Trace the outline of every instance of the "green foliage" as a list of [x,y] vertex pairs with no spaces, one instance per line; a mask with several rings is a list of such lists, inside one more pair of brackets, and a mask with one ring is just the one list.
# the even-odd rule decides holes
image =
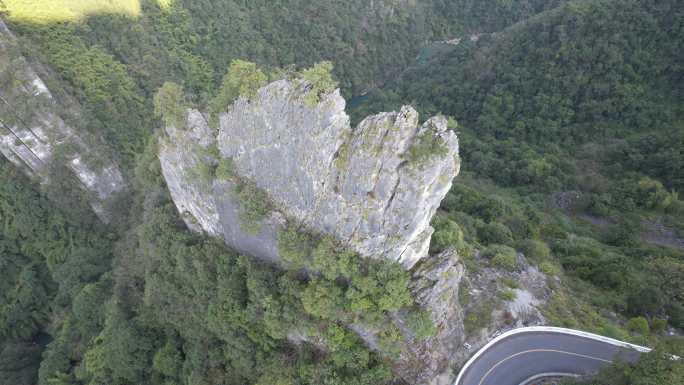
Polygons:
[[235,193],[240,203],[240,226],[249,233],[256,234],[261,228],[261,223],[271,211],[272,204],[266,192],[258,187],[254,182],[247,180],[242,180],[235,185]]
[[209,110],[211,118],[212,126],[218,126],[218,114],[224,111],[240,97],[250,100],[256,96],[258,89],[266,84],[267,78],[265,74],[259,69],[255,63],[242,60],[233,60],[227,72],[224,76],[220,87],[217,94],[209,103]]
[[651,209],[665,210],[675,201],[679,198],[676,192],[668,192],[660,182],[647,177],[640,179],[636,187],[636,200],[638,204],[646,208]]
[[513,237],[512,233],[508,227],[503,224],[496,222],[491,222],[478,226],[477,230],[477,234],[480,241],[487,245],[492,244],[513,244]]
[[435,335],[437,331],[435,326],[432,321],[431,316],[429,312],[421,309],[410,314],[407,321],[408,328],[414,333],[416,339],[421,340],[431,337]]
[[400,330],[394,324],[390,324],[390,326],[385,328],[377,335],[378,339],[378,344],[381,350],[387,355],[394,358],[398,358],[401,352],[401,348],[403,340],[403,337]]
[[464,324],[465,332],[469,335],[473,335],[483,328],[488,326],[492,319],[492,312],[494,311],[494,307],[492,303],[484,302],[466,312],[466,315],[464,319]]
[[607,337],[623,341],[628,339],[629,337],[628,333],[614,325],[609,323],[606,323],[599,332],[599,334]]
[[145,373],[150,366],[149,359],[149,350],[154,346],[153,342],[133,320],[128,319],[118,304],[114,302],[109,304],[107,317],[104,328],[99,336],[94,339],[93,344],[84,356],[84,365],[87,377],[91,382],[122,383],[130,382],[137,383],[142,381],[145,377]]
[[313,280],[307,287],[302,295],[302,305],[307,313],[315,317],[330,320],[338,319],[342,317],[345,311],[345,304],[342,288],[327,280]]
[[183,360],[181,354],[173,340],[168,340],[165,345],[160,348],[154,355],[152,363],[153,369],[158,372],[167,377],[176,378]]
[[405,155],[405,159],[412,164],[416,166],[420,166],[425,162],[434,157],[444,157],[448,152],[448,148],[441,137],[431,130],[426,130],[416,137]]
[[291,225],[278,235],[278,252],[284,263],[291,269],[299,269],[305,267],[307,264],[307,260],[313,249],[313,241],[309,235],[299,231],[296,227]]
[[662,332],[666,330],[667,326],[667,320],[662,319],[658,318],[654,318],[656,319],[651,320],[650,327],[651,331],[657,334]]
[[506,290],[498,291],[497,295],[501,300],[506,301],[511,301],[515,300],[516,296],[516,292],[512,290],[508,289],[504,289]]
[[[311,280],[303,296],[304,307],[308,314],[319,318],[330,319],[346,318],[349,314],[355,319],[360,319],[375,324],[384,318],[387,312],[394,312],[411,305],[413,301],[409,289],[409,277],[406,271],[397,263],[367,260],[343,248],[331,237],[316,239],[291,225],[279,235],[279,253],[288,269],[297,270],[305,268],[323,277]],[[340,285],[340,279],[344,279],[344,284]]]
[[0,216],[2,223],[0,230],[0,309],[0,335],[1,339],[22,340],[27,339],[36,334],[48,319],[50,306],[61,309],[69,304],[77,293],[87,284],[96,280],[107,268],[111,257],[109,240],[102,236],[97,227],[90,228],[92,216],[83,218],[81,224],[70,221],[64,213],[38,193],[30,183],[7,163],[0,161]]
[[551,250],[545,242],[539,240],[531,239],[527,239],[520,243],[518,248],[524,255],[524,256],[532,261],[541,262],[548,260],[551,256]]
[[[684,365],[680,360],[672,359],[672,355],[681,356],[684,351],[684,344],[681,337],[673,337],[662,343],[650,352],[645,354],[634,364],[629,364],[624,362],[618,361],[611,365],[602,369],[598,375],[589,382],[590,385],[648,385],[665,384],[680,385],[684,383]],[[576,384],[574,381],[569,384]]]
[[321,239],[313,250],[312,254],[311,267],[314,271],[319,272],[328,280],[334,280],[339,277],[352,278],[359,274],[358,257],[355,253],[345,250],[330,236],[326,236]]
[[105,284],[97,282],[85,285],[79,293],[75,297],[73,301],[72,308],[74,319],[78,320],[76,327],[82,336],[87,336],[91,338],[95,337],[104,324],[104,316],[103,307],[105,302],[109,297],[109,292]]
[[629,331],[633,332],[638,333],[645,336],[649,334],[650,332],[648,321],[643,317],[634,317],[629,320],[626,326]]
[[333,78],[332,75],[333,66],[332,62],[325,61],[317,63],[312,67],[302,71],[301,76],[307,85],[307,90],[304,99],[306,105],[310,107],[314,107],[319,103],[322,96],[331,92],[337,88],[338,84]]
[[369,291],[366,285],[357,284],[353,277],[354,287],[358,289],[362,295],[369,297],[373,297],[376,302],[378,310],[382,312],[386,311],[389,312],[396,311],[412,303],[412,299],[411,294],[408,288],[409,284],[409,276],[402,266],[397,263],[385,262],[371,264],[368,270],[368,275],[374,280],[379,283],[381,290],[377,292],[373,286]]
[[435,229],[431,240],[430,249],[431,252],[439,252],[448,249],[461,250],[464,246],[464,235],[459,225],[455,222],[447,218],[438,215],[433,220],[432,225]]
[[[61,102],[67,102],[71,97],[64,95],[72,89],[84,109],[66,120],[80,129],[90,130],[99,136],[104,136],[106,140],[126,162],[130,166],[135,153],[140,153],[145,139],[151,132],[153,113],[150,103],[146,101],[146,97],[152,98],[150,94],[144,94],[133,76],[128,72],[129,68],[101,45],[93,45],[77,33],[78,28],[72,24],[18,26],[18,31],[30,37],[30,41],[23,40],[27,48],[35,48],[30,53],[47,62],[57,71],[62,82],[51,81],[47,78],[51,93]],[[63,110],[67,114],[77,111],[67,103]],[[161,82],[150,88],[150,93],[159,86]]]
[[215,176],[217,179],[226,181],[232,179],[236,176],[235,167],[233,160],[229,158],[221,158],[215,171]]
[[[153,136],[155,104],[170,107],[168,117],[175,120],[173,104],[156,103],[152,94],[170,78],[192,94],[191,101],[221,112],[241,94],[248,97],[263,82],[258,70],[245,64],[245,78],[237,72],[215,93],[215,80],[235,58],[248,58],[263,67],[307,66],[326,58],[335,63],[334,73],[346,94],[366,92],[369,84],[389,84],[383,90],[371,92],[371,103],[393,104],[382,111],[416,100],[424,117],[441,111],[459,118],[464,173],[443,203],[433,248],[491,246],[486,250],[516,245],[546,273],[564,275],[547,312],[550,323],[605,332],[622,339],[625,333],[603,320],[595,308],[609,308],[629,316],[665,319],[673,326],[684,326],[681,251],[643,243],[643,229],[633,224],[664,223],[664,228],[681,229],[682,204],[674,191],[684,187],[681,124],[681,24],[671,22],[681,13],[677,1],[589,1],[556,8],[561,1],[456,0],[391,5],[392,11],[382,15],[367,1],[313,3],[288,0],[278,6],[228,0],[219,2],[194,1],[144,2],[137,18],[95,15],[76,23],[10,25],[19,36],[23,52],[60,74],[45,77],[58,101],[74,95],[84,110],[68,121],[76,128],[87,128],[113,146],[128,171],[134,171],[135,194],[125,229],[102,229],[81,210],[71,214],[43,198],[21,175],[0,164],[0,372],[10,383],[32,383],[41,348],[29,340],[49,324],[53,339],[43,351],[39,384],[267,384],[385,384],[393,382],[389,361],[372,352],[345,325],[355,321],[373,326],[388,357],[396,352],[402,337],[387,313],[407,314],[417,336],[428,334],[427,314],[417,312],[408,292],[408,274],[399,267],[361,258],[327,239],[293,233],[285,243],[293,271],[281,271],[235,255],[217,242],[185,232],[162,182]],[[622,365],[600,378],[602,384],[678,384],[683,377],[680,363],[669,360],[662,352],[684,355],[681,350],[660,347],[635,366]],[[336,87],[327,63],[302,74],[313,87],[306,95],[309,105]],[[428,66],[405,70],[424,42],[479,33],[478,42],[465,39],[456,47],[431,44],[419,56]],[[469,308],[465,321],[467,334],[489,323],[494,304],[484,303]],[[244,188],[248,222],[259,222],[267,198]],[[409,151],[419,164],[441,150],[439,144],[429,140]],[[310,340],[326,341],[326,350],[305,341],[293,346],[285,340],[289,331],[298,331]],[[488,256],[503,268],[511,267],[511,248]],[[558,202],[556,192],[579,191],[579,202]],[[53,200],[74,201],[59,188],[46,191]],[[490,36],[517,21],[551,7],[555,9]],[[218,164],[217,177],[229,179],[230,166]],[[8,371],[6,362],[26,364],[26,371]],[[469,303],[465,283],[459,289],[459,302]],[[45,101],[21,103],[17,109],[33,109]],[[379,16],[370,28],[359,21],[370,15]],[[3,75],[3,86],[17,80]],[[316,15],[302,24],[301,15]],[[625,211],[637,216],[626,221]]]
[[[561,6],[510,28],[499,36],[482,36],[475,42],[463,41],[454,48],[444,50],[430,61],[410,68],[399,79],[372,94],[351,114],[357,118],[373,111],[386,111],[416,100],[422,115],[441,113],[458,117],[464,171],[440,207],[460,225],[469,244],[515,246],[549,275],[565,276],[564,288],[572,278],[574,294],[596,308],[607,308],[626,316],[666,317],[671,325],[682,323],[684,307],[673,289],[664,287],[655,281],[677,282],[677,277],[666,276],[651,262],[665,255],[679,260],[683,256],[676,240],[682,238],[682,204],[676,192],[682,188],[682,147],[681,75],[681,59],[676,41],[681,40],[682,26],[669,27],[672,15],[682,13],[677,1],[629,1],[607,0]],[[595,324],[593,316],[576,316],[576,325]],[[679,275],[677,265],[668,259],[669,270]],[[567,303],[581,313],[590,314],[583,306]],[[513,257],[499,262],[512,267]]]
[[555,265],[551,262],[547,261],[544,261],[539,264],[539,267],[540,271],[549,276],[555,276],[559,274],[560,273],[560,269]]
[[75,21],[80,20],[91,14],[121,14],[135,17],[139,15],[140,11],[140,0],[120,0],[114,1],[92,0],[83,0],[75,3],[65,0],[52,1],[50,2],[43,0],[5,0],[3,4],[4,10],[10,15],[10,20],[30,23],[45,24],[63,21]]
[[183,89],[178,84],[171,82],[165,82],[155,95],[153,101],[155,114],[163,119],[166,125],[174,127],[178,129],[184,129],[187,106]]
[[517,267],[517,255],[516,250],[512,248],[504,245],[500,245],[494,244],[486,248],[482,253],[484,257],[488,258],[491,264],[496,267],[511,271],[515,270]]

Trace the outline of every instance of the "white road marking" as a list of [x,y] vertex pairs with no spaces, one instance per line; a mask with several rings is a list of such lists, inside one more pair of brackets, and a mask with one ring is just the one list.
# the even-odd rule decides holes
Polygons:
[[482,385],[490,373],[497,367],[506,361],[521,355],[530,353],[541,352],[549,352],[554,353],[565,354],[574,356],[579,357],[591,359],[608,363],[612,363],[612,360],[607,360],[600,358],[582,354],[551,349],[533,349],[516,353],[509,356],[501,360],[491,367],[484,375],[480,381],[478,385]]

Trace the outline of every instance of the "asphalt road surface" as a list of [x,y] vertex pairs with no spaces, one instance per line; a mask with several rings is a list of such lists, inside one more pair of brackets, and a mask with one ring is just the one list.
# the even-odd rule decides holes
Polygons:
[[464,368],[455,385],[526,385],[528,381],[538,375],[546,373],[581,374],[594,374],[602,367],[616,360],[631,362],[638,360],[640,353],[632,348],[624,347],[587,337],[549,331],[533,331],[506,336],[489,347],[485,346],[484,350]]

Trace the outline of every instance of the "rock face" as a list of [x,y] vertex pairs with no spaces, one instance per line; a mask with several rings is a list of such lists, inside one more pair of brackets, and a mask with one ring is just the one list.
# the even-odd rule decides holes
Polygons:
[[[296,221],[312,231],[331,235],[364,256],[396,260],[409,268],[426,255],[432,231],[429,222],[459,171],[458,140],[443,117],[434,117],[419,126],[417,112],[410,107],[403,107],[400,112],[382,113],[367,118],[353,129],[344,110],[345,102],[338,91],[323,95],[317,106],[307,106],[302,99],[308,87],[301,81],[280,80],[261,88],[252,102],[241,97],[226,113],[220,115],[218,135],[210,129],[205,118],[198,111],[190,111],[185,128],[167,127],[168,137],[162,141],[160,156],[163,171],[175,202],[190,228],[214,235],[223,234],[229,246],[258,257],[277,260],[277,233],[282,229],[283,215]],[[237,175],[253,182],[272,199],[277,212],[266,218],[257,234],[250,234],[241,230],[236,217],[240,204],[233,195],[229,183],[212,178],[201,180],[192,177],[192,170],[203,164],[214,164],[221,159],[230,159]]]
[[[64,121],[57,112],[63,110],[63,106],[58,105],[47,86],[28,63],[16,50],[14,37],[0,19],[0,153],[32,177],[42,182],[48,182],[48,169],[56,162],[62,162],[72,172],[88,195],[91,205],[100,218],[106,221],[109,217],[106,207],[115,194],[125,189],[125,184],[117,166],[94,148],[95,139],[86,133],[75,130]],[[71,105],[69,109],[73,110],[78,106]]]
[[436,256],[422,262],[413,273],[411,289],[420,305],[430,311],[432,319],[437,331],[435,335],[423,341],[413,341],[405,345],[401,354],[401,360],[397,369],[403,378],[414,384],[430,383],[435,385],[452,384],[454,380],[452,368],[463,362],[463,358],[459,355],[463,350],[462,346],[465,338],[463,319],[464,315],[459,299],[460,284],[465,274],[464,266],[460,263],[458,254],[451,250],[447,250]]
[[[419,126],[416,110],[405,106],[399,112],[381,113],[367,118],[353,129],[344,111],[345,103],[337,91],[323,96],[313,108],[302,101],[308,87],[300,81],[281,80],[262,87],[251,101],[240,99],[225,113],[220,114],[218,128],[211,128],[205,115],[196,110],[189,110],[183,128],[169,126],[160,142],[160,157],[162,170],[173,199],[189,228],[223,238],[228,245],[242,253],[275,263],[279,261],[278,235],[294,222],[312,232],[332,235],[364,256],[400,261],[412,274],[410,288],[418,304],[429,311],[436,329],[434,336],[420,341],[408,325],[410,318],[401,311],[390,315],[404,338],[399,359],[394,362],[393,371],[410,384],[449,385],[456,379],[454,369],[465,362],[470,354],[489,340],[496,331],[519,325],[544,323],[537,308],[548,296],[545,277],[521,259],[516,272],[502,272],[493,268],[475,252],[472,257],[482,268],[467,274],[458,254],[450,250],[426,258],[432,231],[429,222],[459,170],[458,145],[456,137],[442,117],[431,118]],[[235,190],[240,180],[223,177],[213,169],[229,159],[231,173],[253,183],[271,199],[273,209],[260,222],[256,232],[242,229],[240,217],[245,205]],[[371,325],[354,323],[349,325],[371,349],[379,349],[377,330]],[[501,303],[495,295],[502,290],[504,277],[519,283],[517,300]],[[316,344],[316,337],[290,330],[289,340],[293,343],[305,340]],[[482,325],[472,323],[482,317]]]

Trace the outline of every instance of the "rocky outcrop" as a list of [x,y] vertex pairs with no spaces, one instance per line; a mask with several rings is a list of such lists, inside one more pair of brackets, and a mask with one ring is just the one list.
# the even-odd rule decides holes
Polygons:
[[[308,86],[300,81],[280,80],[261,88],[251,102],[241,97],[226,113],[220,115],[218,133],[214,133],[201,113],[189,111],[186,128],[167,127],[168,136],[162,141],[160,156],[163,172],[175,203],[190,228],[214,235],[222,234],[230,246],[255,256],[274,260],[278,258],[276,240],[285,216],[314,232],[333,235],[345,245],[365,256],[395,260],[409,268],[426,256],[432,231],[429,222],[459,171],[458,140],[443,117],[434,117],[419,125],[417,112],[410,107],[403,107],[400,112],[383,113],[366,118],[355,128],[351,127],[345,111],[345,101],[337,91],[322,96],[317,106],[307,106],[303,99]],[[223,159],[230,159],[235,172],[242,178],[252,181],[272,199],[275,213],[266,218],[256,235],[243,231],[235,218],[240,206],[228,182],[214,178],[193,178],[198,168],[214,165]]]
[[[108,221],[107,203],[119,192],[125,189],[125,183],[116,164],[106,159],[103,153],[95,148],[96,141],[90,134],[73,128],[64,121],[58,112],[64,112],[64,106],[59,105],[44,82],[24,58],[18,53],[14,37],[0,19],[0,153],[32,177],[44,183],[49,179],[48,169],[56,162],[62,162],[72,173],[87,194],[92,207],[101,219]],[[69,113],[78,115],[77,106],[69,105]]]
[[[301,225],[309,232],[332,235],[350,248],[367,257],[384,258],[401,262],[412,274],[410,288],[418,305],[429,311],[437,333],[426,339],[418,338],[410,326],[411,316],[402,310],[390,316],[403,335],[400,356],[394,363],[393,371],[411,384],[447,385],[454,382],[454,369],[465,362],[474,349],[484,344],[500,329],[544,322],[538,309],[548,295],[545,277],[521,258],[514,272],[504,272],[492,267],[476,252],[469,258],[480,267],[467,274],[458,253],[450,250],[426,258],[432,230],[429,223],[459,170],[458,143],[444,118],[434,117],[419,125],[416,110],[405,106],[398,112],[382,113],[366,118],[353,129],[344,111],[345,101],[337,91],[322,96],[315,107],[302,101],[308,90],[306,83],[295,80],[281,80],[262,87],[251,101],[241,98],[218,118],[218,127],[212,129],[205,114],[189,109],[183,127],[166,126],[166,134],[160,140],[160,159],[163,173],[175,204],[189,228],[222,238],[231,247],[242,253],[275,263],[279,262],[278,238],[288,225]],[[269,201],[270,212],[262,216],[256,229],[245,229],[240,221],[246,205],[237,190],[246,181],[255,185]],[[370,324],[352,323],[347,326],[356,332],[370,348],[381,351],[377,330]],[[515,300],[503,301],[496,296],[504,289],[503,281],[516,281]],[[315,344],[319,336],[292,330],[287,337],[294,344],[305,340]],[[229,165],[230,177],[222,176],[221,166]]]
[[[464,271],[455,252],[448,252],[426,259],[433,229],[428,224],[459,171],[458,143],[445,118],[436,116],[419,125],[417,111],[405,106],[399,112],[381,113],[367,118],[353,129],[345,112],[345,101],[337,91],[322,96],[315,107],[303,102],[309,87],[299,80],[279,80],[261,88],[252,100],[241,98],[219,117],[217,130],[210,127],[207,116],[196,110],[188,110],[183,127],[166,126],[166,134],[160,140],[160,159],[162,171],[176,206],[190,229],[223,238],[227,245],[240,252],[275,263],[279,262],[278,237],[292,223],[314,233],[332,235],[348,247],[367,257],[384,258],[400,262],[413,273],[412,289],[419,304],[430,311],[438,333],[426,341],[413,337],[405,315],[399,313],[392,316],[406,338],[395,371],[412,383],[426,383],[442,376],[449,378],[450,366],[457,362],[464,338],[462,309],[458,303],[458,290]],[[245,180],[254,185],[270,200],[270,212],[262,217],[256,229],[245,229],[240,219],[246,204],[236,191]],[[372,348],[377,348],[376,333],[369,325],[351,324],[351,328]],[[233,177],[225,178],[220,169],[227,164]],[[292,333],[291,341],[316,338]]]
[[[460,281],[464,278],[465,270],[456,251],[448,250],[438,255],[424,261],[414,269],[411,288],[419,304],[424,308],[430,311],[432,319],[437,331],[435,335],[425,340],[408,342],[402,350],[401,359],[396,369],[403,378],[414,384],[430,383],[447,385],[453,383],[453,375],[452,368],[457,367],[463,361],[461,355],[465,338],[463,319],[463,309],[459,302]],[[410,334],[404,330],[404,335]]]

